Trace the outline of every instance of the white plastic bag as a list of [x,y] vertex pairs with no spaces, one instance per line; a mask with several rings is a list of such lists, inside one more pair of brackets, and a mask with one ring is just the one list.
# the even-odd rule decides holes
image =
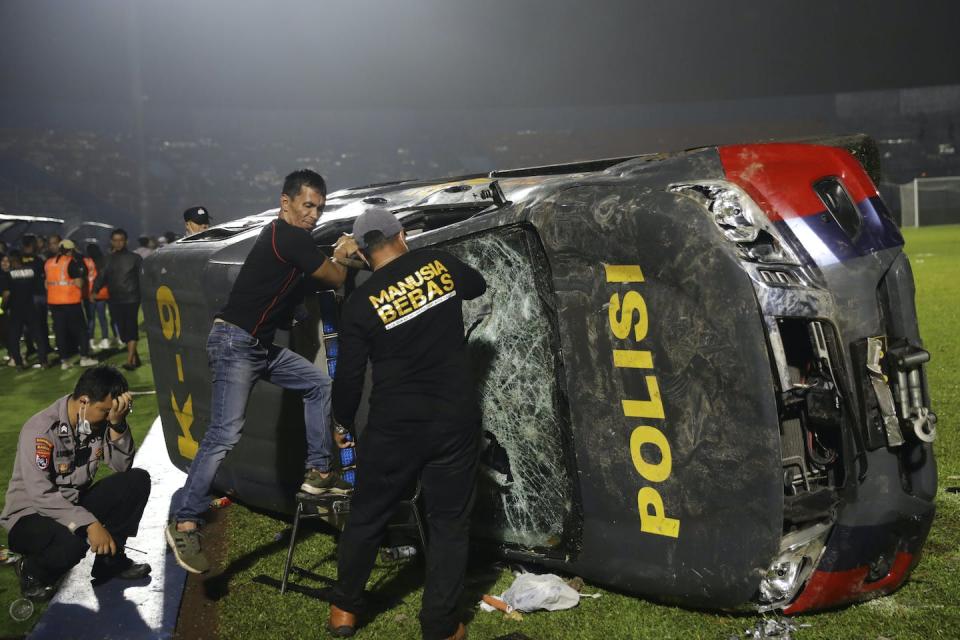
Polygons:
[[542,609],[553,611],[567,609],[577,606],[580,598],[580,594],[564,582],[559,576],[552,574],[542,574],[524,573],[517,576],[510,588],[502,594],[502,599],[513,609],[525,612],[530,612]]

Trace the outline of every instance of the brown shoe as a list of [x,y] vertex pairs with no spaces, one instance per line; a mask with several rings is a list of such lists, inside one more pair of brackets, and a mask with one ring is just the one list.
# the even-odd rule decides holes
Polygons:
[[465,640],[467,636],[465,627],[461,622],[453,635],[448,637],[446,640]]
[[334,637],[351,637],[355,634],[356,628],[356,615],[343,610],[331,604],[327,629]]

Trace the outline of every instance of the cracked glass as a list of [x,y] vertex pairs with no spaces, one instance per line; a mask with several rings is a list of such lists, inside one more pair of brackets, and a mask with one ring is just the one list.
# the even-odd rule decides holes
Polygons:
[[549,294],[541,251],[533,233],[517,226],[483,233],[450,243],[444,247],[483,273],[488,285],[487,293],[476,300],[464,302],[464,320],[482,408],[485,437],[480,473],[477,509],[474,515],[474,530],[482,536],[527,547],[556,547],[563,539],[564,525],[571,511],[571,492],[563,439],[564,417],[561,413]]

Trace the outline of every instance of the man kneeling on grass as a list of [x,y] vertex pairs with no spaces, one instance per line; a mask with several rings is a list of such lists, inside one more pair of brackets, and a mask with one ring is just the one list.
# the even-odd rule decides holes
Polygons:
[[[95,580],[104,581],[111,578],[136,579],[150,574],[150,565],[131,562],[124,553],[126,538],[135,536],[150,492],[150,475],[143,469],[132,469],[134,443],[125,419],[132,406],[132,398],[123,375],[112,366],[99,366],[83,372],[72,394],[63,397],[28,420],[22,429],[0,524],[9,532],[9,547],[23,556],[16,566],[23,596],[42,602],[53,597],[58,580],[85,556],[89,547],[96,554],[92,574]],[[102,459],[117,473],[94,484],[93,480]]]

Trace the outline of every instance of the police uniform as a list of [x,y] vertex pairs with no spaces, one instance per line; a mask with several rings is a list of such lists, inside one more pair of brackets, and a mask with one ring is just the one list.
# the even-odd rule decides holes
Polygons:
[[[128,536],[135,536],[150,492],[150,476],[145,470],[131,468],[135,449],[130,430],[126,428],[118,440],[112,442],[106,422],[102,428],[81,424],[71,428],[67,413],[69,395],[65,396],[28,420],[22,429],[0,524],[9,532],[9,547],[25,556],[23,570],[46,584],[51,584],[82,559],[89,548],[85,535],[87,526],[98,521],[106,528],[117,544],[119,556]],[[118,472],[94,484],[93,480],[102,461]]]

